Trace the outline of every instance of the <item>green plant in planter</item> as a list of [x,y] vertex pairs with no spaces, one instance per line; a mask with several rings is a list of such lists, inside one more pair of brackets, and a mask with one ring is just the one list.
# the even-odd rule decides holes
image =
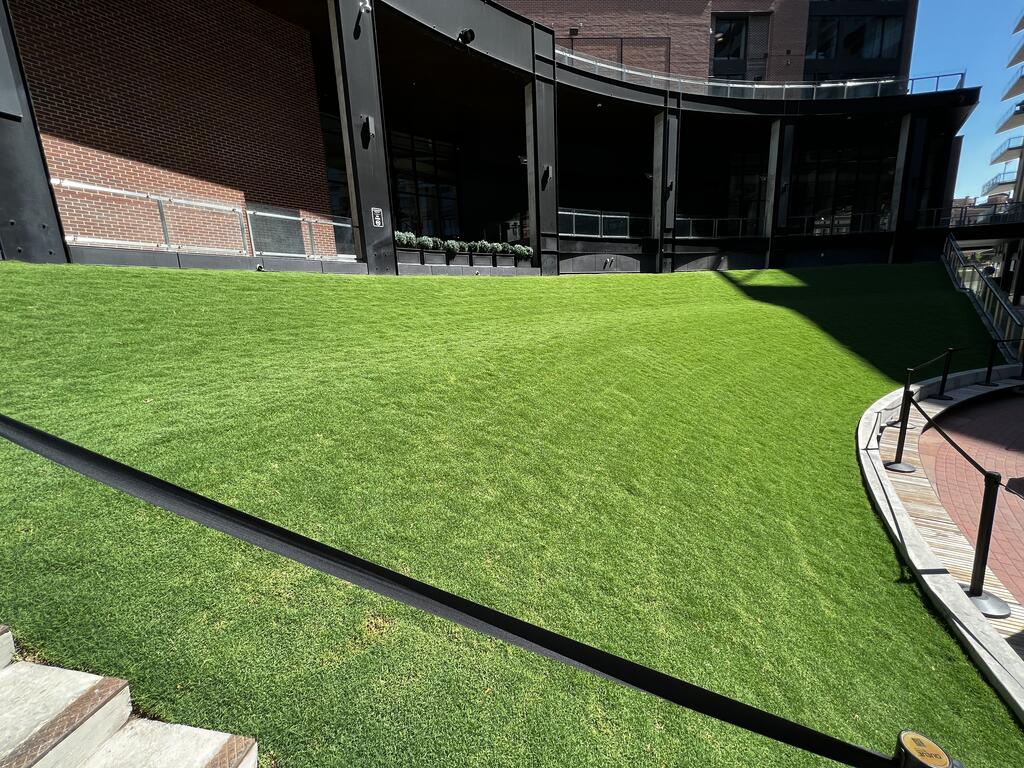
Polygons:
[[460,240],[456,240],[457,250],[464,253],[469,251],[469,244],[465,241]]
[[512,251],[517,258],[524,259],[532,257],[532,248],[519,244],[512,246]]
[[433,250],[445,250],[445,243],[446,241],[442,238],[435,237],[432,238],[433,246]]
[[513,252],[513,248],[511,244],[507,243],[501,243],[497,245],[497,253],[504,255],[511,255]]
[[417,238],[415,234],[410,232],[399,231],[394,234],[395,243],[397,247],[411,248],[416,247]]
[[436,239],[428,236],[420,236],[415,239],[414,243],[415,247],[427,250],[435,250],[434,243]]
[[451,254],[457,253],[459,250],[459,245],[458,241],[451,239],[442,241],[442,245],[441,250],[444,250],[446,253]]

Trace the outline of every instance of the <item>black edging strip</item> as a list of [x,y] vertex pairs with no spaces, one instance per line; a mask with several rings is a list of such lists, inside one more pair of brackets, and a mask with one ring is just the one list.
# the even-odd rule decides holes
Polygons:
[[896,759],[850,743],[559,634],[450,593],[207,498],[0,414],[0,437],[107,486],[228,535],[416,608],[546,657],[645,692],[675,704],[854,768],[897,768]]

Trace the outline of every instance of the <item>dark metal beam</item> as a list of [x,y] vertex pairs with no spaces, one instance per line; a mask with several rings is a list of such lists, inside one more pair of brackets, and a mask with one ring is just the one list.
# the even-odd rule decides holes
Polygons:
[[393,233],[390,186],[390,172],[387,155],[375,27],[371,0],[328,0],[347,174],[356,253],[366,259],[370,274],[397,274],[397,264]]
[[0,257],[35,262],[65,262],[69,259],[55,198],[51,187],[40,138],[15,37],[7,0],[0,0]]
[[557,275],[559,259],[558,233],[557,164],[556,95],[555,84],[535,76],[534,80],[525,86],[528,186],[530,229],[530,241],[535,253],[535,259],[539,258],[542,275]]

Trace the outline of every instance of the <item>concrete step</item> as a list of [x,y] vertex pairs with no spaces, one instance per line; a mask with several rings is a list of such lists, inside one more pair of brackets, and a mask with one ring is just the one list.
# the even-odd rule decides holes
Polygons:
[[11,663],[15,650],[13,635],[8,627],[0,625],[0,670]]
[[142,719],[133,719],[79,767],[81,768],[257,768],[257,744],[252,739],[180,725],[163,723]]
[[0,768],[76,768],[124,725],[130,714],[130,693],[126,681],[25,662],[17,662],[0,669]]

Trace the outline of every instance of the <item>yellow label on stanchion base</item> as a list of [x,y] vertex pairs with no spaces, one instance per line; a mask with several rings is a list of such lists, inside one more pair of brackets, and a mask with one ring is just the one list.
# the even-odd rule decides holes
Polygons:
[[942,748],[926,737],[913,731],[905,731],[900,734],[900,742],[907,755],[917,761],[914,765],[928,766],[928,768],[949,768],[952,764],[950,759]]

